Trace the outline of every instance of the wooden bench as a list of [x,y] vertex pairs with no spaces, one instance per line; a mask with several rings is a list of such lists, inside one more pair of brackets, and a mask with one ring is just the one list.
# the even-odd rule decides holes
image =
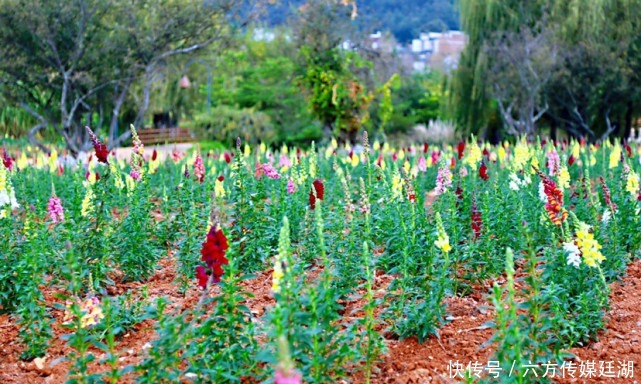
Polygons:
[[142,129],[137,132],[140,139],[144,145],[157,144],[188,142],[197,141],[195,134],[187,128],[176,127],[178,128],[148,128]]

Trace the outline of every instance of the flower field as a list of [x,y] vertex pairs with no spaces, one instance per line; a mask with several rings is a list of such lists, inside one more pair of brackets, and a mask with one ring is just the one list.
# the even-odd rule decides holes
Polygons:
[[[638,259],[641,255],[641,147],[614,143],[519,141],[494,146],[472,140],[451,146],[420,144],[401,149],[363,138],[363,145],[273,149],[237,142],[234,149],[213,153],[173,153],[164,160],[151,148],[144,148],[133,130],[134,146],[131,159],[117,159],[90,129],[94,149],[87,160],[72,165],[30,148],[5,150],[0,173],[0,378],[2,382],[139,383],[211,382],[280,383],[394,382],[403,359],[398,342],[423,359],[443,355],[445,340],[483,337],[462,361],[439,360],[428,374],[437,382],[553,382],[574,366],[579,381],[632,382],[633,372],[622,354],[610,368],[597,365],[593,370],[573,357],[578,348],[597,345],[613,310],[634,310],[636,304],[611,301],[630,294],[630,289],[616,284],[627,276],[641,277]],[[451,330],[458,321],[470,329]],[[428,382],[406,376],[403,382]],[[483,366],[467,365],[475,359]]]

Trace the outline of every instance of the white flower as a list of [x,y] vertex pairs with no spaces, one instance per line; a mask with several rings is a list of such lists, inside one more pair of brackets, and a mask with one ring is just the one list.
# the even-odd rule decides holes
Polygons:
[[602,216],[602,223],[608,223],[610,220],[612,215],[610,210],[606,208]]
[[523,184],[524,186],[529,185],[532,181],[529,175],[526,174],[524,177]]
[[509,184],[510,189],[511,189],[515,191],[519,191],[520,188],[519,187],[518,183],[513,180],[511,180]]
[[545,188],[543,183],[541,182],[539,185],[538,193],[541,200],[541,201],[545,202],[547,201],[547,197],[545,193]]
[[568,252],[567,263],[567,265],[572,265],[577,268],[579,267],[581,262],[580,251],[576,244],[573,242],[568,242],[563,244],[563,247],[566,252]]

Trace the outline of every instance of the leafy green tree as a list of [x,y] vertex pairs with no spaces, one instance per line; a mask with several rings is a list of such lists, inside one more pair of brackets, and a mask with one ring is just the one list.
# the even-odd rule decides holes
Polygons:
[[136,111],[134,124],[139,125],[145,116],[150,100],[153,87],[162,77],[162,71],[173,57],[189,55],[224,39],[231,31],[227,18],[236,8],[240,0],[220,0],[205,2],[192,2],[179,0],[124,2],[113,0],[46,1],[0,0],[0,53],[4,59],[0,62],[0,90],[5,98],[20,105],[39,122],[29,132],[30,140],[46,151],[45,147],[38,142],[36,134],[47,127],[53,127],[63,138],[69,150],[75,154],[90,148],[90,142],[83,125],[103,126],[105,119],[109,130],[109,147],[114,147],[129,136],[129,130],[116,138],[118,122],[126,105],[135,104]]
[[361,126],[368,118],[368,108],[373,97],[354,73],[354,67],[363,67],[369,64],[355,52],[344,48],[342,44],[351,45],[346,39],[349,35],[350,23],[355,16],[353,2],[338,0],[309,0],[301,9],[294,27],[296,42],[300,50],[300,62],[301,74],[299,78],[300,84],[307,90],[311,112],[321,123],[326,134],[340,134],[342,140],[356,141],[356,135]]

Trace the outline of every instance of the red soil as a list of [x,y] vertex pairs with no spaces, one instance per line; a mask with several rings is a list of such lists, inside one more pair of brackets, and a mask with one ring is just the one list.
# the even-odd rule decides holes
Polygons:
[[[478,362],[484,366],[491,359],[493,351],[489,348],[480,348],[492,334],[492,330],[482,325],[493,318],[493,312],[485,297],[488,287],[480,287],[468,297],[453,297],[447,299],[450,320],[440,331],[440,338],[432,337],[421,345],[413,338],[402,340],[386,340],[388,352],[377,366],[372,379],[372,383],[451,383],[457,380],[450,378],[450,361],[464,364]],[[641,310],[641,260],[636,260],[628,267],[628,274],[621,282],[612,284],[611,309],[607,315],[607,329],[599,334],[599,340],[585,347],[572,349],[577,365],[582,361],[596,361],[598,375],[598,361],[614,361],[614,373],[618,372],[619,361],[633,361],[635,365],[641,361]],[[69,354],[71,350],[59,337],[70,331],[60,326],[63,314],[58,309],[51,309],[56,321],[54,328],[55,335],[44,361],[22,362],[19,358],[22,348],[18,340],[18,328],[7,314],[0,316],[0,383],[63,383],[69,366],[68,361],[51,366],[52,362]],[[188,308],[194,306],[200,297],[200,291],[194,288],[189,290],[185,296],[181,295],[173,283],[175,274],[173,257],[170,255],[161,261],[161,267],[146,284],[150,298],[165,296],[173,301],[172,308]],[[147,320],[120,339],[118,347],[121,352],[121,364],[125,366],[140,361],[154,336],[153,323]],[[255,295],[246,303],[256,317],[261,316],[267,307],[274,304],[271,292],[271,270],[256,275],[254,279],[244,281],[245,288]],[[633,379],[596,377],[598,378],[564,378],[560,383],[633,383]],[[378,274],[374,288],[376,297],[382,297],[392,277]],[[361,316],[362,299],[346,303],[345,316]],[[117,284],[109,293],[120,294],[128,290],[138,291],[143,285],[139,283]],[[52,308],[55,292],[45,291],[48,306]],[[362,374],[356,374],[350,382],[364,382]],[[103,357],[101,351],[91,349],[99,359]],[[97,371],[105,369],[94,364],[90,370]]]

